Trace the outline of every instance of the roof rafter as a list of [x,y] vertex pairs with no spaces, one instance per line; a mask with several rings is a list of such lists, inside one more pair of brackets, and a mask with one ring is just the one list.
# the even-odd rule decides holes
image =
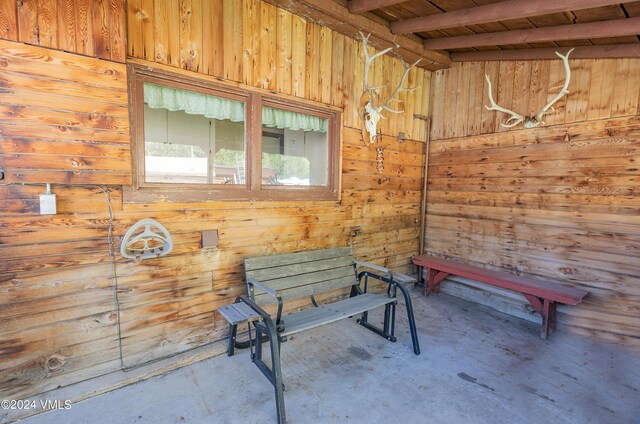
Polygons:
[[428,39],[423,42],[425,48],[435,50],[503,45],[534,43],[538,42],[617,37],[640,34],[640,17],[625,19],[621,19],[580,24],[565,25],[490,33],[432,39]]
[[348,8],[351,13],[361,13],[401,3],[408,0],[348,0]]
[[389,25],[393,34],[405,34],[413,32],[432,31],[442,29],[500,21],[537,16],[574,10],[579,10],[631,2],[631,0],[564,0],[560,1],[542,0],[507,0],[507,1],[447,12],[441,14],[419,17],[393,22]]
[[640,58],[640,43],[638,44],[626,44],[568,47],[546,48],[520,49],[464,52],[451,52],[451,59],[455,62],[478,61],[503,61],[526,60],[546,60],[557,59],[556,52],[565,53],[570,49],[575,48],[571,55],[571,59],[590,59],[613,58]]

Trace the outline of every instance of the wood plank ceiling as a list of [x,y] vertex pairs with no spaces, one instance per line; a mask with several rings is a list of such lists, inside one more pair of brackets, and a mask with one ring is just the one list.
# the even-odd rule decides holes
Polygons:
[[555,58],[554,52],[560,47],[577,47],[573,58],[624,57],[640,57],[640,1],[571,0],[377,0],[334,0],[347,6],[351,14],[358,14],[389,26],[392,33],[398,36],[408,36],[422,42],[426,50],[436,50],[449,53],[452,61],[477,60],[530,59]]

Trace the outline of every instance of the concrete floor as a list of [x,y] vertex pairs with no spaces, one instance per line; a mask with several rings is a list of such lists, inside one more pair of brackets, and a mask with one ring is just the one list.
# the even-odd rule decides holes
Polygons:
[[[347,320],[299,335],[283,345],[282,359],[288,423],[443,423],[510,423],[627,423],[640,424],[640,357],[623,347],[563,332],[554,333],[548,341],[540,340],[537,325],[494,312],[483,307],[442,294],[428,298],[418,297],[414,300],[422,352],[420,356],[413,355],[405,317],[398,321],[398,343],[391,343]],[[150,423],[275,423],[275,411],[272,387],[250,361],[248,351],[243,350],[233,357],[220,356],[75,404],[68,410],[56,410],[23,420],[21,424],[78,423]]]

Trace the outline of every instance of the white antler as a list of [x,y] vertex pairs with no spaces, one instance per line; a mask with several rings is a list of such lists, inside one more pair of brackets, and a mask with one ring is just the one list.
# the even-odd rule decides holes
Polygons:
[[494,110],[512,115],[508,120],[501,124],[503,127],[510,128],[524,122],[524,127],[528,129],[537,127],[537,126],[545,124],[542,118],[546,115],[554,111],[553,104],[569,93],[568,88],[570,83],[571,71],[568,61],[569,55],[574,50],[573,48],[563,55],[558,52],[555,54],[563,60],[566,76],[565,82],[560,92],[535,116],[524,116],[502,107],[496,104],[492,94],[492,86],[488,75],[485,75],[488,83],[488,93],[491,107],[485,106],[486,110]]
[[569,93],[568,88],[570,82],[571,74],[571,70],[569,65],[568,58],[571,53],[575,48],[570,49],[565,56],[556,51],[555,54],[563,60],[566,76],[565,82],[562,89],[541,111],[534,117],[534,121],[544,125],[542,119],[545,115],[554,111],[553,105],[564,96]]
[[[493,97],[492,92],[492,85],[489,76],[485,73],[485,77],[488,83],[488,93],[491,107],[485,106],[486,110],[493,110],[509,114],[512,116],[504,123],[500,123],[503,127],[510,128],[515,126],[522,122],[527,118],[510,110],[497,105]],[[509,124],[513,119],[513,123]]]
[[389,47],[370,56],[368,49],[368,42],[370,34],[365,36],[361,31],[360,33],[363,44],[363,49],[365,57],[364,78],[363,84],[364,88],[362,96],[367,96],[368,100],[361,113],[365,129],[369,135],[369,139],[370,143],[374,143],[377,138],[377,127],[379,120],[384,118],[381,112],[384,110],[394,113],[402,113],[403,111],[393,109],[389,107],[389,102],[400,102],[401,100],[397,98],[398,94],[403,91],[411,91],[418,88],[406,88],[402,87],[410,70],[418,64],[420,59],[411,65],[407,65],[405,61],[398,55],[396,55],[401,62],[403,67],[403,73],[401,77],[400,82],[391,95],[382,105],[378,104],[379,97],[377,91],[386,86],[380,86],[370,87],[368,81],[368,74],[370,66],[375,59],[393,50],[395,47]]

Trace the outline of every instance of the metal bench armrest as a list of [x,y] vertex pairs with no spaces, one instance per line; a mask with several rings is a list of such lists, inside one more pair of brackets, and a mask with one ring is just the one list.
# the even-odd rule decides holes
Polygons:
[[364,267],[376,270],[377,271],[382,272],[389,276],[392,280],[393,279],[393,275],[392,270],[391,270],[387,268],[370,263],[362,261],[357,260],[353,260],[355,265]]
[[[284,330],[284,325],[282,321],[283,304],[283,300],[281,295],[278,291],[266,286],[258,281],[252,278],[247,278],[247,284],[252,287],[257,287],[265,292],[271,296],[277,298],[278,304],[276,319],[276,326],[279,332]],[[252,297],[254,293],[250,293]]]
[[280,295],[277,291],[267,286],[252,278],[248,278],[247,280],[247,284],[257,287],[262,290],[266,293],[274,297],[279,297]]

